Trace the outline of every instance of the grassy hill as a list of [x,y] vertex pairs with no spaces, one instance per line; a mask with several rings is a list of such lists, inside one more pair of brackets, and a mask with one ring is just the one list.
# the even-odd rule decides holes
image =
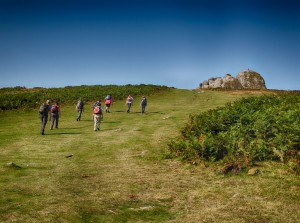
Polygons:
[[127,114],[124,100],[116,101],[111,109],[112,113],[104,113],[104,119],[99,132],[93,132],[91,101],[86,107],[81,122],[76,121],[75,105],[62,105],[61,110],[62,115],[58,129],[50,130],[48,122],[44,137],[39,134],[40,125],[36,109],[27,111],[15,110],[0,112],[0,222],[149,222],[243,222],[247,223],[290,222],[300,222],[300,178],[284,170],[283,164],[275,162],[267,162],[259,163],[259,174],[250,177],[244,173],[237,175],[222,175],[213,170],[214,166],[206,168],[200,165],[193,165],[169,158],[168,143],[171,138],[181,135],[179,130],[187,123],[190,114],[197,114],[250,95],[264,93],[259,91],[195,91],[171,89],[148,97],[148,104],[145,114],[140,113],[139,97],[135,97],[131,113]]

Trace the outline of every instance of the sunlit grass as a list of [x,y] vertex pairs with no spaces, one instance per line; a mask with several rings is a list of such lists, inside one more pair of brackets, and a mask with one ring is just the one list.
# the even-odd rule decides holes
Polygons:
[[112,113],[104,114],[104,120],[99,131],[94,133],[91,111],[87,105],[81,122],[77,122],[74,106],[61,105],[62,115],[58,129],[50,130],[48,122],[44,137],[39,134],[40,125],[37,111],[14,111],[0,112],[0,222],[243,222],[247,223],[254,222],[260,223],[275,222],[299,222],[300,214],[300,179],[281,168],[281,164],[269,162],[260,164],[260,173],[252,177],[245,174],[224,176],[219,174],[211,167],[205,168],[168,159],[167,143],[169,139],[179,134],[179,130],[188,119],[189,114],[198,113],[219,106],[251,93],[206,91],[200,92],[174,89],[158,96],[149,96],[145,115],[140,113],[139,98],[135,98],[135,103],[130,114],[126,113],[125,101],[117,101],[111,109]]

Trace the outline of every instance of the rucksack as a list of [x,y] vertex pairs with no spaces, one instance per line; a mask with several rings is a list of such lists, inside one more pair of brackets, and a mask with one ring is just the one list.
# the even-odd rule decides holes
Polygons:
[[100,105],[98,104],[102,104],[98,101],[96,101],[93,105],[93,109],[98,106]]
[[58,107],[55,105],[54,104],[51,108],[51,113],[58,113]]
[[93,111],[94,114],[102,114],[102,108],[100,106],[96,106]]
[[142,103],[144,105],[148,104],[147,103],[147,99],[144,97],[143,96],[141,104]]
[[39,113],[42,114],[47,114],[48,110],[48,105],[45,103],[44,103],[40,106],[39,111]]
[[110,99],[106,99],[105,104],[111,104],[111,100]]

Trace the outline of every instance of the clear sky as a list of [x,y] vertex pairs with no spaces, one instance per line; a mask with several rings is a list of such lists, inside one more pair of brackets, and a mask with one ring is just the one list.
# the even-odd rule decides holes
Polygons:
[[198,88],[199,83],[211,77],[222,77],[227,73],[235,77],[240,71],[251,69],[263,75],[268,89],[300,90],[300,75],[298,66],[300,62],[300,1],[292,0],[97,0],[0,0],[0,87],[24,86],[28,88],[37,87],[58,87],[84,85],[131,84],[154,84],[186,89]]

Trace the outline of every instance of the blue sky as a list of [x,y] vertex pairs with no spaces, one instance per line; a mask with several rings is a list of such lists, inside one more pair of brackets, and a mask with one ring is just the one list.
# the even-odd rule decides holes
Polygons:
[[300,61],[300,2],[295,0],[129,0],[0,0],[0,87],[24,86],[29,88],[36,87],[58,87],[84,85],[129,84],[154,84],[186,89],[195,89],[202,81],[212,77],[222,77],[228,73],[235,77],[240,71],[251,69],[263,75],[268,89],[300,90],[300,77],[298,65]]

